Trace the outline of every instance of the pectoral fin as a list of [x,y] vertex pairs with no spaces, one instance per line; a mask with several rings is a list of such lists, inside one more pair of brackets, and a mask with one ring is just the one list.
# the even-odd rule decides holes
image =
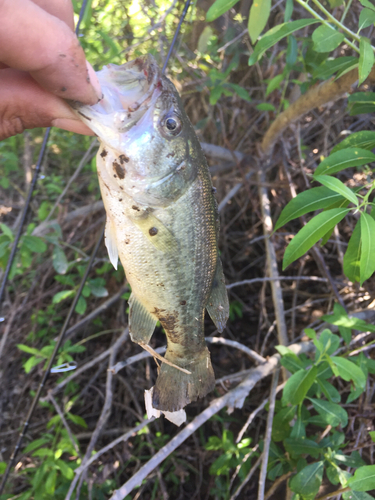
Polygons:
[[168,228],[156,217],[152,213],[148,213],[140,217],[135,216],[131,218],[132,222],[139,228],[147,239],[158,249],[164,252],[171,252],[179,250],[176,238]]
[[116,238],[114,225],[107,216],[105,231],[105,244],[107,248],[109,256],[110,261],[117,271],[118,259],[118,252]]
[[129,329],[131,340],[136,343],[143,342],[147,344],[151,338],[154,331],[157,319],[152,316],[135,296],[132,293],[129,300],[130,311],[129,309]]
[[226,287],[225,286],[225,279],[223,273],[222,264],[220,258],[218,258],[217,263],[216,270],[210,296],[206,308],[211,318],[220,333],[224,330],[229,314],[229,305]]

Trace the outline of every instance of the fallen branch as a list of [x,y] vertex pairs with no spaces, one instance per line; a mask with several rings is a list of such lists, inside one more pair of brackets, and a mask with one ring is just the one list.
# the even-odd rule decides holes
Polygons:
[[[323,83],[310,88],[304,95],[302,95],[277,117],[265,134],[261,143],[261,149],[264,154],[269,154],[273,145],[281,133],[293,122],[297,120],[310,111],[315,108],[336,100],[340,98],[345,93],[349,92],[358,79],[358,69],[354,69],[335,80],[334,76]],[[369,77],[370,80],[374,80],[375,70],[373,69]]]
[[[212,401],[210,405],[162,448],[123,485],[110,497],[110,500],[122,500],[135,488],[140,485],[145,478],[177,448],[200,427],[208,420],[226,406],[228,407],[228,413],[230,413],[236,408],[241,408],[246,398],[255,385],[261,380],[272,373],[279,366],[280,356],[278,353],[269,358],[267,362],[252,369],[250,373],[243,382],[223,396]],[[303,342],[299,344],[294,344],[288,347],[296,354],[312,352],[315,348],[312,342]]]

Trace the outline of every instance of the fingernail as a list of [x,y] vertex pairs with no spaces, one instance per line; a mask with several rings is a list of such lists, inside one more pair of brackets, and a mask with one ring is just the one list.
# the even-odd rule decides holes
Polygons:
[[99,100],[101,99],[103,95],[102,92],[99,81],[95,72],[90,63],[86,60],[86,64],[88,73],[88,75],[91,85],[92,85]]

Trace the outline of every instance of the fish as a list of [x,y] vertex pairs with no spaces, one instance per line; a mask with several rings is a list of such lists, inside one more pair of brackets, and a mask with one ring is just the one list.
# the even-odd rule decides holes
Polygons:
[[164,329],[167,339],[167,350],[160,367],[152,395],[152,406],[160,411],[176,412],[214,389],[215,379],[209,352],[204,337],[204,318],[206,309],[220,333],[224,330],[229,314],[229,306],[222,265],[218,251],[219,217],[208,165],[193,127],[185,111],[180,97],[173,83],[162,73],[153,56],[146,55],[119,66],[110,63],[97,73],[104,97],[94,106],[73,103],[74,110],[99,138],[100,146],[97,156],[97,170],[101,193],[106,213],[105,242],[111,262],[116,269],[119,257],[132,290],[129,300],[129,330],[132,341],[143,346],[148,346],[158,320]]

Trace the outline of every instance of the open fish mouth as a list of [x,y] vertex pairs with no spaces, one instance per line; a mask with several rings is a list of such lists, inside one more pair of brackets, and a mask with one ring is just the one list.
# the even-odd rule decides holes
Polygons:
[[77,102],[70,104],[89,127],[100,137],[112,136],[114,129],[118,132],[126,132],[138,122],[149,108],[157,99],[163,91],[164,84],[161,71],[152,55],[146,55],[119,66],[112,64],[103,67],[97,74],[103,93],[103,98],[96,104],[92,106],[87,106]]

